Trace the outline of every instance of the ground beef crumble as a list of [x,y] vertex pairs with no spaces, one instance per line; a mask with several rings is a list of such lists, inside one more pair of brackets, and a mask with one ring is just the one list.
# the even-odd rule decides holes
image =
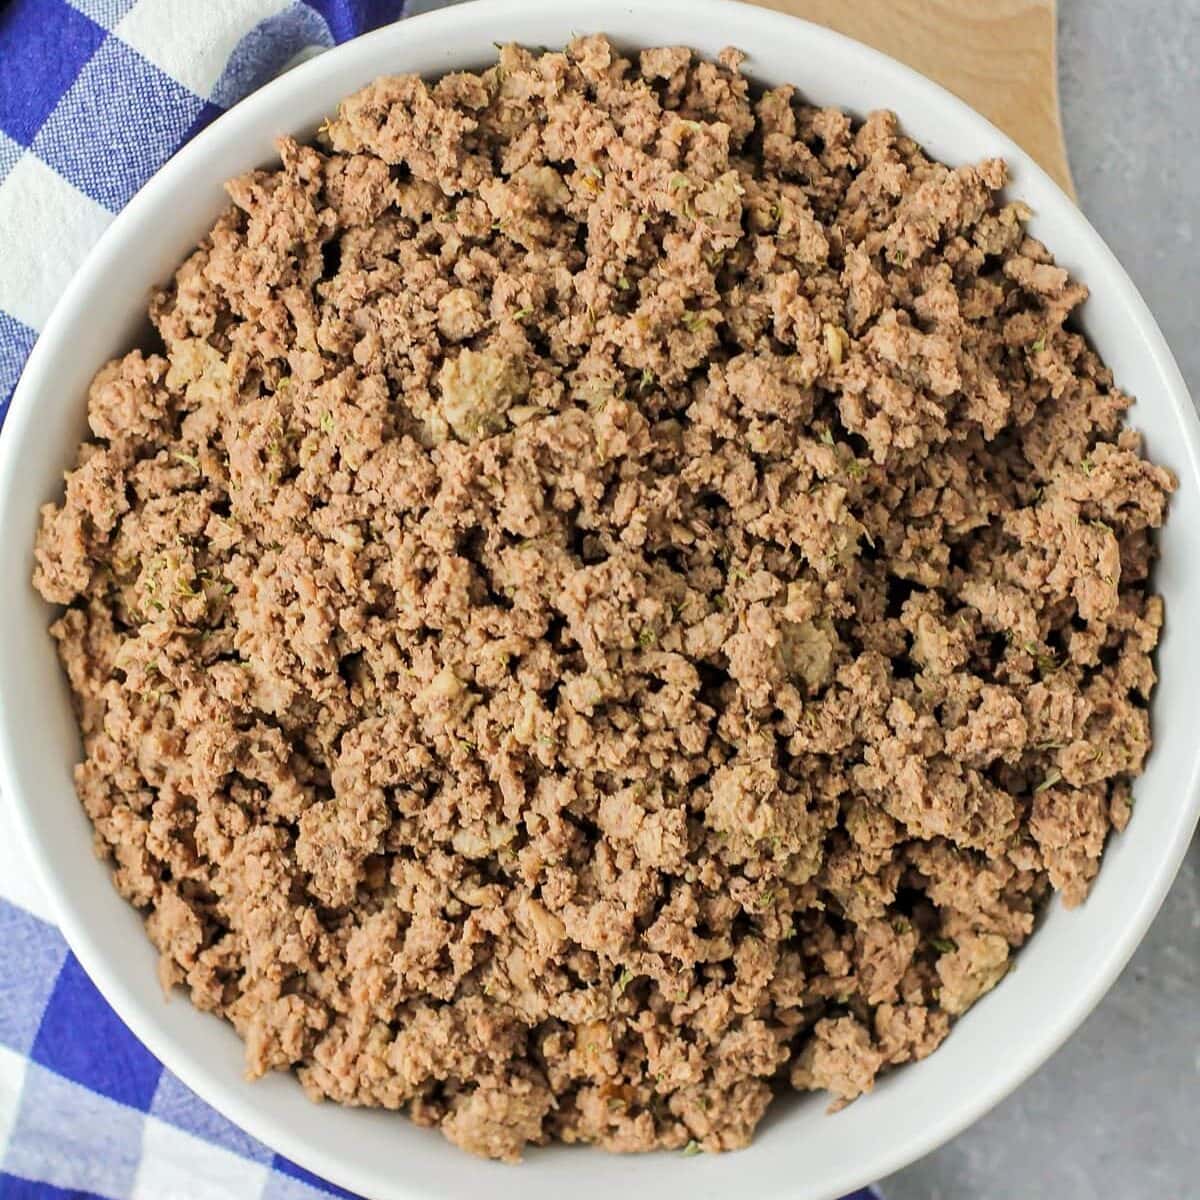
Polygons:
[[754,95],[729,50],[714,64],[672,47],[625,59],[598,35],[540,55],[509,45],[483,74],[382,78],[344,102],[311,146],[281,142],[282,165],[230,183],[233,204],[150,307],[162,345],[104,366],[88,395],[92,432],[38,536],[36,587],[65,611],[53,625],[85,735],[77,788],[121,893],[144,912],[164,981],[230,1021],[245,1040],[250,1074],[293,1068],[313,1098],[405,1109],[471,1152],[509,1160],[549,1137],[619,1149],[744,1147],[778,1086],[827,1090],[840,1105],[871,1089],[878,1072],[933,1052],[958,1016],[1003,977],[1050,889],[1082,902],[1149,747],[1148,703],[1163,607],[1146,582],[1173,477],[1144,459],[1108,370],[1066,320],[1086,294],[1024,229],[1025,207],[1004,201],[1001,161],[952,169],[929,160],[886,111],[858,123],[782,87]]

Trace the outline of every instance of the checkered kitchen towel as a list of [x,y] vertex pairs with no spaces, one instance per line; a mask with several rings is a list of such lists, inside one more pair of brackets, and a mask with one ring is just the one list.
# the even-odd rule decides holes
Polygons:
[[[0,421],[33,341],[66,282],[115,213],[175,150],[221,111],[298,59],[402,15],[403,0],[0,0]],[[67,948],[22,857],[10,816],[0,797],[0,1200],[101,1197],[113,1200],[308,1200],[346,1193],[310,1175],[235,1127],[194,1096],[141,1046],[103,1001]]]

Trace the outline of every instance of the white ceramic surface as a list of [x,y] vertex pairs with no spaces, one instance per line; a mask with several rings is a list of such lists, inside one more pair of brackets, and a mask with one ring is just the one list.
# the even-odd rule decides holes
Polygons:
[[[611,1200],[614,1195],[826,1200],[894,1171],[962,1129],[1026,1077],[1071,1033],[1112,982],[1146,929],[1176,872],[1200,809],[1200,744],[1193,690],[1200,664],[1200,564],[1191,549],[1200,525],[1200,429],[1180,374],[1151,316],[1115,259],[1076,209],[1016,146],[961,103],[893,61],[817,27],[724,0],[489,0],[408,20],[308,62],[239,105],[167,164],[113,223],[65,294],[31,356],[0,440],[0,565],[0,790],[12,805],[72,948],[106,997],[151,1050],[200,1095],[252,1133],[315,1172],[376,1200],[428,1200],[476,1195],[527,1200]],[[179,1000],[164,1004],[140,920],[119,898],[92,852],[90,831],[72,790],[70,770],[80,751],[67,693],[45,628],[51,613],[28,586],[38,506],[61,491],[61,476],[84,429],[84,394],[94,369],[142,334],[147,291],[168,276],[223,205],[221,180],[273,159],[272,138],[282,131],[308,135],[341,96],[383,73],[416,70],[428,75],[491,61],[494,41],[557,45],[580,31],[606,31],[628,47],[685,41],[710,55],[731,42],[749,53],[747,71],[759,82],[795,82],[810,98],[861,113],[882,105],[899,111],[906,129],[936,156],[952,164],[1000,154],[1012,164],[1013,190],[1034,207],[1033,230],[1092,291],[1082,322],[1123,386],[1139,398],[1132,420],[1146,435],[1149,453],[1180,476],[1156,579],[1168,607],[1153,713],[1156,747],[1136,788],[1137,811],[1127,832],[1111,840],[1102,873],[1085,907],[1072,913],[1053,906],[1010,977],[966,1016],[935,1056],[886,1076],[874,1093],[831,1118],[814,1098],[777,1101],[750,1150],[727,1156],[617,1158],[593,1150],[554,1148],[532,1152],[519,1170],[473,1160],[397,1115],[311,1105],[291,1078],[279,1074],[252,1084],[242,1080],[241,1045],[228,1027]]]

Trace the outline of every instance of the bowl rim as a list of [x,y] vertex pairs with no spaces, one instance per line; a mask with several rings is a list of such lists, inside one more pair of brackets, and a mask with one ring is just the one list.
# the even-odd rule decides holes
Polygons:
[[[101,235],[57,302],[30,355],[14,393],[0,441],[0,529],[14,528],[6,518],[19,480],[22,445],[36,434],[38,397],[53,377],[54,359],[85,312],[80,305],[110,261],[136,238],[136,231],[189,175],[203,175],[212,148],[236,141],[255,116],[333,74],[333,65],[374,58],[379,49],[393,44],[401,54],[412,31],[437,32],[448,46],[484,19],[498,28],[505,20],[540,13],[578,28],[605,28],[604,13],[651,13],[664,26],[663,43],[671,42],[671,16],[725,20],[736,42],[740,24],[755,26],[754,41],[776,35],[840,57],[887,78],[881,96],[900,83],[929,97],[930,103],[968,123],[1064,207],[1055,219],[1074,224],[1086,245],[1087,257],[1104,265],[1137,323],[1136,332],[1167,387],[1163,401],[1171,405],[1183,435],[1192,484],[1200,479],[1200,425],[1184,379],[1150,310],[1106,243],[1056,183],[1014,141],[942,86],[877,50],[812,22],[736,0],[623,0],[606,8],[606,0],[486,0],[486,14],[476,2],[410,16],[349,41],[298,65],[241,101],[185,145],[144,185]],[[21,838],[66,940],[99,991],[140,1041],[191,1090],[265,1144],[331,1181],[367,1194],[382,1188],[379,1173],[298,1138],[270,1110],[247,1105],[220,1076],[172,1042],[143,1001],[108,962],[91,931],[89,914],[69,898],[56,879],[54,850],[37,835],[22,778],[24,750],[9,726],[7,694],[0,708],[0,791],[13,805]],[[1129,919],[1102,951],[1088,980],[1012,1057],[1008,1070],[919,1136],[872,1153],[867,1162],[849,1165],[827,1184],[831,1198],[896,1171],[954,1137],[1025,1081],[1077,1028],[1105,994],[1142,939],[1176,875],[1200,813],[1200,743],[1195,747],[1170,840],[1153,866],[1151,885],[1130,904]],[[393,1181],[387,1194],[418,1200],[420,1193]],[[458,69],[467,57],[451,51],[444,70]]]

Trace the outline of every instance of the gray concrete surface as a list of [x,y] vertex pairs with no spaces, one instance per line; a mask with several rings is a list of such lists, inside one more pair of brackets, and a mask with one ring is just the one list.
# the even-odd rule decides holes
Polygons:
[[[1200,848],[1197,841],[1159,917],[1121,979],[1079,1032],[1032,1080],[957,1140],[883,1184],[887,1200],[1195,1200],[1200,1197]],[[1059,0],[1061,84],[1068,146],[1082,206],[1132,275],[1160,322],[1197,399],[1200,389],[1200,0]]]
[[[948,1146],[882,1184],[887,1200],[1200,1200],[1200,845],[1197,841],[1158,919],[1116,986],[1071,1041],[1012,1097]],[[1059,0],[1061,81],[1068,146],[1081,204],[1146,296],[1177,356],[1194,396],[1200,399],[1200,0]],[[437,7],[446,0],[412,0],[410,12]]]

